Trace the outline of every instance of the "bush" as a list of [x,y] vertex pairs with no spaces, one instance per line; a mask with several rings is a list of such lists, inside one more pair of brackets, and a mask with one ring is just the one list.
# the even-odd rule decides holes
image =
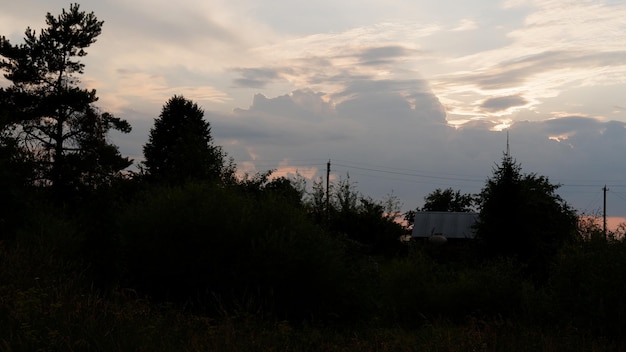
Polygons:
[[192,184],[180,188],[159,187],[145,194],[127,208],[119,222],[129,285],[157,299],[182,303],[193,309],[212,312],[242,310],[297,320],[357,317],[359,312],[366,313],[373,302],[371,286],[374,279],[370,274],[371,263],[363,265],[360,258],[351,256],[348,242],[330,237],[309,221],[303,210],[284,203],[279,197],[251,195],[229,188]]
[[620,336],[626,323],[626,280],[626,243],[619,241],[608,242],[598,238],[570,246],[563,251],[559,257],[550,281],[551,309],[548,317],[560,324],[570,324],[577,328],[590,329],[601,335]]

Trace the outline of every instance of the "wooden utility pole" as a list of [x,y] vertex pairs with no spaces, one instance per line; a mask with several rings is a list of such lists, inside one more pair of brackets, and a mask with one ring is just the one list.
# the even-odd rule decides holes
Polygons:
[[327,221],[329,221],[330,213],[330,201],[329,186],[330,166],[331,165],[330,160],[327,162],[326,179],[326,209]]
[[602,189],[604,196],[604,203],[602,209],[602,216],[604,225],[602,228],[602,229],[604,233],[604,238],[606,241],[606,191],[608,191],[608,187],[607,189],[605,184],[604,187]]

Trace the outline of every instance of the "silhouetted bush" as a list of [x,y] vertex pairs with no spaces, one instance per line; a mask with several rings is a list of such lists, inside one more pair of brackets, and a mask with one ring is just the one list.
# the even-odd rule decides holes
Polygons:
[[370,273],[374,265],[359,257],[350,255],[349,243],[329,236],[309,221],[304,211],[274,196],[260,197],[231,188],[193,184],[182,187],[161,187],[153,189],[128,207],[119,221],[129,284],[154,298],[182,303],[193,309],[211,311],[228,311],[240,310],[298,320],[303,319],[356,318],[361,314],[366,314],[373,303],[371,286],[374,278]]
[[559,324],[572,324],[575,328],[586,329],[591,329],[597,334],[615,337],[623,334],[623,329],[626,324],[626,261],[626,243],[619,241],[608,242],[600,238],[596,238],[567,247],[559,257],[550,281],[551,308],[547,313],[546,319]]

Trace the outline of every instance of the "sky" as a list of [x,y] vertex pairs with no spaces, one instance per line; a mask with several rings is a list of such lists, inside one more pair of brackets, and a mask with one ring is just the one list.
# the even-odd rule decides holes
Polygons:
[[[215,140],[236,162],[240,171],[252,173],[274,169],[277,176],[299,174],[312,181],[324,176],[330,159],[332,181],[349,178],[362,195],[380,200],[394,195],[405,210],[423,206],[423,198],[437,188],[452,188],[463,193],[479,193],[506,151],[508,131],[510,151],[524,172],[545,176],[553,183],[562,185],[557,192],[581,214],[602,214],[603,188],[607,184],[606,214],[617,221],[626,216],[626,2],[621,0],[487,0],[470,2],[459,0],[267,0],[189,0],[167,1],[139,0],[84,0],[80,9],[94,13],[104,24],[101,36],[87,51],[81,86],[98,90],[98,107],[130,122],[134,132],[110,136],[122,153],[140,163],[150,128],[168,99],[179,94],[203,107]],[[7,2],[0,13],[0,34],[20,44],[27,26],[39,30],[45,26],[45,13],[58,14],[71,3],[54,0],[25,0]]]

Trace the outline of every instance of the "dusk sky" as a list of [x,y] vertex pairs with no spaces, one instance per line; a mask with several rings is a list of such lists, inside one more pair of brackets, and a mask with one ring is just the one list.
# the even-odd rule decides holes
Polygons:
[[[445,0],[320,0],[316,1],[188,0],[166,1],[91,0],[79,2],[82,10],[91,11],[104,23],[102,35],[88,50],[81,86],[97,89],[99,107],[131,122],[132,134],[111,136],[123,154],[140,163],[150,127],[168,98],[180,94],[203,107],[214,138],[236,162],[240,170],[252,173],[277,168],[277,176],[297,172],[311,180],[325,175],[326,163],[330,158],[333,179],[345,178],[348,172],[361,194],[381,200],[391,193],[400,198],[404,211],[423,205],[423,197],[435,189],[451,187],[464,193],[478,193],[506,150],[506,131],[510,132],[510,151],[525,172],[548,176],[551,182],[563,184],[558,193],[579,212],[594,213],[602,211],[602,186],[608,185],[607,210],[610,217],[626,217],[626,3],[622,0],[489,0],[477,1]],[[0,12],[0,34],[21,44],[25,28],[42,29],[47,11],[56,16],[71,3],[57,0],[5,1]]]

